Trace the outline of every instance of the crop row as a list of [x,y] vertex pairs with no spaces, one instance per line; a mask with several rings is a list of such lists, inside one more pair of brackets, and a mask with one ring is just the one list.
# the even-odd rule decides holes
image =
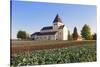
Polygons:
[[69,63],[84,62],[89,62],[96,61],[96,45],[95,44],[91,45],[86,45],[88,44],[79,46],[74,46],[67,48],[59,48],[44,50],[39,50],[25,53],[21,53],[11,57],[11,64],[12,66],[16,66],[31,65],[35,65],[50,64],[54,64]]

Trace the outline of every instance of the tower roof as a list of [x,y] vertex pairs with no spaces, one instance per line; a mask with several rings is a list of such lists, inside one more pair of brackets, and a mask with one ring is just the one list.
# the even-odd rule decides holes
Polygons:
[[58,14],[57,14],[53,22],[54,23],[61,22],[62,24],[62,21],[59,16]]

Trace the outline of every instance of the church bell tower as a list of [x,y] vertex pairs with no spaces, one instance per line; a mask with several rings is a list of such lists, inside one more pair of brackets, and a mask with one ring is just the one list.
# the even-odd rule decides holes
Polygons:
[[59,16],[58,14],[57,14],[53,22],[53,30],[56,31],[57,31],[60,26],[64,25],[62,22],[62,21]]

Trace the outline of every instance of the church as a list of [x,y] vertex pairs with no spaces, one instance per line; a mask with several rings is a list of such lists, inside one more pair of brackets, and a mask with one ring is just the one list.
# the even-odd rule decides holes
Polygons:
[[39,32],[36,32],[31,35],[31,38],[34,40],[68,40],[68,29],[67,28],[63,23],[59,15],[57,14],[53,22],[53,25],[51,26],[46,26],[42,28],[41,29]]

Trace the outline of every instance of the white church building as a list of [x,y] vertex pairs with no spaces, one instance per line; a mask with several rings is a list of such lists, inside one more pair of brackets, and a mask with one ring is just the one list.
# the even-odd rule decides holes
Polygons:
[[53,25],[51,26],[46,26],[42,28],[41,29],[39,32],[36,32],[31,35],[31,38],[34,40],[68,40],[68,29],[67,28],[63,23],[58,14],[57,14],[53,22]]

